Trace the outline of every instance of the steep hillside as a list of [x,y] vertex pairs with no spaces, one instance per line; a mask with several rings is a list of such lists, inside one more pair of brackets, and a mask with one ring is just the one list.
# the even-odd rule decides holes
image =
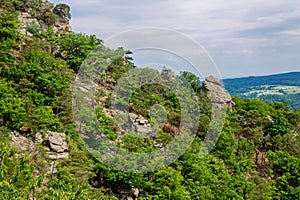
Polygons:
[[[143,199],[180,199],[287,199],[294,200],[300,198],[300,147],[300,111],[291,111],[288,105],[277,103],[267,104],[257,99],[232,98],[222,86],[220,80],[208,76],[202,86],[198,77],[188,72],[182,72],[177,75],[170,70],[165,68],[161,71],[150,69],[140,70],[135,67],[130,56],[131,52],[121,48],[114,50],[106,48],[101,40],[95,37],[71,32],[68,23],[70,16],[70,7],[64,4],[54,5],[44,0],[0,0],[0,180],[0,200],[17,199],[64,199],[118,199],[122,200]],[[189,144],[186,136],[194,136]],[[150,82],[146,82],[146,75],[150,76]],[[103,159],[97,159],[99,154]],[[209,154],[202,156],[210,150]]]

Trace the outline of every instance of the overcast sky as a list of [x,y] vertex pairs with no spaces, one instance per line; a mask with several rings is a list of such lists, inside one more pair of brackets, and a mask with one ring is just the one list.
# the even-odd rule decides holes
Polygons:
[[71,24],[74,31],[89,34],[94,34],[104,40],[123,31],[146,27],[154,27],[167,28],[180,32],[193,39],[203,46],[210,55],[218,67],[223,78],[230,77],[234,77],[269,74],[292,71],[300,71],[300,0],[243,0],[239,1],[235,0],[187,0],[183,1],[167,0],[152,0],[148,1],[138,0],[50,0],[55,3],[65,3],[71,6],[72,19]]

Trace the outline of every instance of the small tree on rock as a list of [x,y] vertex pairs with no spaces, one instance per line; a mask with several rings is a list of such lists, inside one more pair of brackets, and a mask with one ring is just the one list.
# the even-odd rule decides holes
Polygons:
[[68,21],[71,19],[70,8],[70,6],[66,4],[57,4],[54,8],[53,12],[57,15],[63,18]]

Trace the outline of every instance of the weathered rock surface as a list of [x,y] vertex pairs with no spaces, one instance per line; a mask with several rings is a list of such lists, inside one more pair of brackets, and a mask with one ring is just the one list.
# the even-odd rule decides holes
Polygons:
[[207,93],[207,95],[214,104],[225,105],[229,107],[233,107],[235,104],[232,100],[231,96],[228,91],[226,91],[222,84],[220,80],[212,76],[208,76],[210,77],[206,77],[206,78],[203,85]]
[[68,146],[66,142],[66,135],[64,133],[60,133],[56,132],[47,131],[46,135],[46,139],[48,142],[50,146],[50,149],[54,152],[60,153],[68,151]]
[[128,114],[122,111],[118,110],[114,110],[113,112],[112,110],[112,116],[116,119],[117,119],[118,124],[125,132],[129,132],[132,131],[137,133],[138,134],[147,136],[151,136],[152,134],[152,130],[151,126],[148,122],[148,120],[141,116],[134,113],[128,113]]
[[15,131],[11,133],[11,144],[16,147],[22,151],[29,151],[27,152],[35,151],[36,149],[36,147],[32,140],[29,139],[20,134],[19,132]]
[[35,154],[39,152],[39,150],[37,147],[38,144],[45,145],[49,145],[44,147],[46,151],[46,155],[52,160],[48,165],[47,170],[47,174],[52,174],[57,172],[56,166],[57,166],[59,160],[63,159],[67,159],[69,156],[68,150],[69,150],[66,140],[66,136],[64,133],[60,133],[49,131],[46,132],[43,140],[43,136],[40,132],[35,135],[34,142],[28,137],[26,137],[18,132],[16,131],[15,131],[10,134],[11,136],[11,144],[19,149],[24,152],[28,152],[31,154]]
[[161,75],[164,80],[175,79],[176,75],[175,74],[172,70],[168,69],[165,67],[162,69]]
[[53,160],[63,159],[67,159],[69,157],[69,153],[67,152],[59,153],[59,154],[51,152],[47,152],[48,157]]

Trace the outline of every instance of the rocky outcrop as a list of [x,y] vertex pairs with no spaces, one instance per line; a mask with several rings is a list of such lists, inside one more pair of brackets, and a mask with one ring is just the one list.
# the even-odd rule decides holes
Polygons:
[[[61,133],[49,131],[47,131],[45,135],[45,140],[41,142],[46,145],[45,149],[47,150],[46,155],[52,160],[50,164],[49,169],[47,172],[49,174],[57,173],[57,171],[56,167],[58,163],[58,160],[65,159],[67,159],[69,156],[68,150],[69,150],[66,140],[66,136],[65,133]],[[39,137],[41,137],[36,135],[36,139]]]
[[59,160],[63,159],[67,159],[69,156],[69,152],[68,154],[69,149],[66,141],[66,137],[65,133],[60,133],[49,131],[47,131],[43,136],[40,132],[35,135],[34,141],[16,131],[15,131],[10,134],[11,136],[11,144],[19,149],[23,152],[27,152],[31,155],[37,154],[39,150],[40,149],[36,146],[39,144],[43,146],[46,151],[46,155],[50,158],[51,162],[48,164],[47,171],[48,174],[52,174],[57,172],[56,166],[57,166]]
[[66,141],[66,135],[63,133],[61,133],[48,131],[46,133],[46,140],[49,145],[51,151],[58,153],[68,152],[68,147]]
[[58,36],[61,33],[67,32],[65,33],[71,33],[72,31],[72,29],[68,21],[67,22],[64,20],[59,20],[62,18],[58,18],[58,22],[57,20],[52,28],[55,34],[56,33]]
[[40,5],[35,5],[34,9],[30,7],[28,9],[25,4],[23,7],[18,10],[18,18],[20,26],[19,31],[21,34],[30,37],[34,35],[42,32],[46,32],[48,29],[52,29],[53,31],[56,35],[60,35],[61,33],[68,32],[66,33],[72,32],[72,29],[69,23],[69,20],[59,15],[54,12],[55,7],[52,3],[46,0],[41,0],[38,4]]
[[[32,15],[30,13],[26,12],[21,12],[20,14],[19,12],[18,19],[20,24],[19,33],[21,33],[23,35],[29,36],[29,37],[33,36],[33,28],[34,29],[40,27],[40,25],[37,19],[32,17]],[[32,30],[30,30],[31,28]]]
[[163,67],[161,74],[161,75],[164,80],[175,79],[176,77],[175,73],[171,70],[166,68],[167,67]]
[[235,104],[232,100],[231,96],[228,91],[224,88],[220,80],[212,76],[208,76],[210,77],[206,77],[206,78],[203,85],[205,90],[206,90],[207,95],[214,104],[221,105],[226,105],[227,107],[231,107],[235,106]]
[[43,141],[43,137],[41,133],[37,133],[35,136],[35,138],[34,142],[38,144],[41,144]]
[[134,132],[138,134],[139,135],[151,136],[152,135],[152,131],[151,126],[148,122],[148,120],[141,116],[134,113],[128,113],[128,114],[122,111],[118,110],[114,110],[112,113],[112,115],[117,121],[120,127],[126,132]]
[[11,144],[16,147],[22,151],[31,152],[36,151],[36,145],[34,143],[31,139],[27,138],[19,133],[20,132],[15,131],[10,134],[11,136]]

